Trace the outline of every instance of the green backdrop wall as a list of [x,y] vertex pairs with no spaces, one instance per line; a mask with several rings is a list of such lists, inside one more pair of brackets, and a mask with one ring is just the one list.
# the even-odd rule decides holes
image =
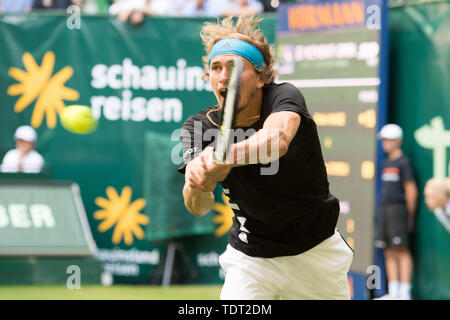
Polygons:
[[423,189],[427,180],[433,177],[450,176],[450,1],[392,7],[390,15],[390,102],[390,119],[404,128],[404,150],[411,159],[417,178],[420,192],[414,240],[414,259],[415,265],[413,287],[414,297],[422,299],[450,299],[450,235],[424,204]]

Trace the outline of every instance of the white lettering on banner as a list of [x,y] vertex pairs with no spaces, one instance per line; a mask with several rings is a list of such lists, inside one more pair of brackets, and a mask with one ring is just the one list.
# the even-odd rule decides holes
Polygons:
[[129,276],[131,277],[138,276],[140,272],[140,269],[138,264],[129,264],[111,263],[107,263],[103,265],[104,270],[112,274],[112,275],[121,276]]
[[0,204],[0,228],[5,227],[9,224],[9,220],[6,209],[2,206]]
[[12,226],[16,228],[29,228],[31,225],[31,219],[30,221],[29,216],[27,213],[27,206],[23,204],[11,204],[8,206],[8,210],[10,214],[11,222]]
[[135,248],[127,250],[116,248],[114,249],[97,249],[94,254],[96,258],[102,261],[115,262],[122,261],[135,263],[142,264],[147,264],[156,265],[160,262],[159,250],[155,248],[151,251],[136,250]]
[[331,43],[327,43],[304,45],[296,45],[294,49],[294,61],[316,61],[338,59],[355,59],[365,61],[368,66],[375,66],[378,64],[379,44],[373,41],[359,43],[353,42]]
[[203,71],[201,67],[197,66],[188,67],[185,59],[179,59],[174,66],[158,66],[146,65],[141,67],[134,65],[130,58],[125,58],[122,63],[109,66],[102,64],[95,65],[91,70],[91,86],[96,89],[110,88],[116,90],[123,90],[121,95],[107,96],[99,95],[91,96],[90,103],[94,118],[99,119],[103,116],[106,120],[113,121],[121,120],[126,121],[140,122],[146,120],[153,122],[181,122],[183,115],[183,105],[181,100],[177,98],[143,97],[133,97],[132,90],[191,91],[212,91],[210,83],[202,80],[201,76]]
[[126,250],[118,248],[112,249],[97,249],[94,254],[95,258],[102,261],[104,270],[116,276],[137,276],[140,272],[140,265],[157,265],[160,261],[160,254],[159,250],[155,248],[151,251],[147,251],[135,249],[135,248]]
[[146,120],[146,119],[152,122],[179,122],[182,120],[183,106],[181,101],[176,98],[166,98],[162,99],[155,97],[148,100],[142,97],[138,97],[132,98],[132,93],[128,90],[124,90],[122,93],[122,99],[116,96],[104,97],[106,96],[91,96],[91,105],[93,117],[99,119],[103,113],[103,115],[107,120],[116,121],[120,119],[126,121],[130,120],[136,122],[140,122]]
[[108,83],[107,78],[105,75],[108,69],[106,65],[102,64],[96,64],[91,70],[92,81],[91,82],[91,86],[98,89],[106,87]]
[[0,205],[0,228],[6,227],[10,225],[15,228],[32,228],[30,227],[39,228],[45,227],[48,228],[54,228],[56,224],[52,211],[51,207],[47,205],[43,204],[33,204],[29,206],[22,204],[9,204],[7,211],[4,206]]
[[209,253],[199,253],[197,256],[197,262],[198,266],[203,267],[215,267],[219,266],[219,257],[220,255],[216,252],[213,251]]
[[378,101],[378,92],[375,90],[360,90],[358,94],[358,100],[363,103],[377,103]]
[[43,204],[33,204],[32,206],[31,204],[29,209],[34,227],[39,228],[43,227],[44,226],[48,228],[53,228],[55,225],[55,221],[52,212],[51,208],[47,205]]
[[204,91],[202,90],[212,91],[209,82],[203,81],[201,77],[203,70],[200,66],[187,67],[187,62],[183,59],[179,59],[175,66],[161,66],[157,67],[150,65],[139,67],[133,64],[131,58],[125,58],[121,65],[116,64],[109,67],[103,64],[98,64],[93,67],[91,71],[92,80],[90,85],[96,89],[103,89],[107,87],[114,89],[132,89],[136,90],[141,89],[146,90],[181,91],[185,90],[190,91]]

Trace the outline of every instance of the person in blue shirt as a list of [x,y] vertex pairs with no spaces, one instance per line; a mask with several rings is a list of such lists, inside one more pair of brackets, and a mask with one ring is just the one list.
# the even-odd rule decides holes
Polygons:
[[27,12],[31,10],[33,2],[33,0],[1,0],[0,3],[0,13],[12,13]]
[[220,15],[220,8],[223,6],[224,0],[188,0],[183,7],[181,14],[186,17],[212,17]]

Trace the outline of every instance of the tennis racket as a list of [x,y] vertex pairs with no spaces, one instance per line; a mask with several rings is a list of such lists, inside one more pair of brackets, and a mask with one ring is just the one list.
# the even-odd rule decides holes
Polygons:
[[229,152],[230,145],[232,144],[233,129],[235,124],[235,118],[238,107],[242,77],[243,63],[242,58],[234,58],[232,64],[230,74],[227,85],[227,91],[225,99],[224,106],[222,110],[220,122],[221,126],[217,138],[217,142],[215,152],[215,160],[220,163],[223,163],[226,159]]

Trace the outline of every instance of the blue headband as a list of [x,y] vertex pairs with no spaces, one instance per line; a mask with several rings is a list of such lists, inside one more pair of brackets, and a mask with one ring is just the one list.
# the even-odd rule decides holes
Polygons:
[[249,61],[258,69],[262,69],[264,65],[264,60],[263,56],[259,50],[254,46],[248,42],[237,39],[224,39],[217,42],[213,47],[210,54],[209,63],[210,64],[213,57],[223,54],[235,54],[243,57]]

